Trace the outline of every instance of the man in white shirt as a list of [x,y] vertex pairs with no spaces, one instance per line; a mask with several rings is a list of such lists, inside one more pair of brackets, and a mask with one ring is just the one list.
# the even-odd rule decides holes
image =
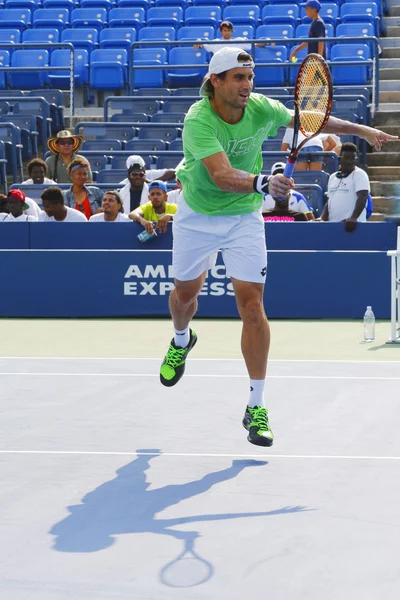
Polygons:
[[[314,220],[313,210],[308,204],[306,198],[301,193],[294,190],[291,190],[285,199],[285,205],[288,210],[305,214],[308,220]],[[274,210],[277,206],[278,199],[276,199],[269,194],[265,194],[263,199],[262,210],[261,208],[262,213],[270,210]],[[281,162],[276,162],[271,169],[271,175],[282,174],[284,173],[285,163]],[[283,204],[281,200],[279,204]]]
[[44,184],[55,185],[56,182],[46,177],[47,173],[47,164],[42,159],[38,158],[34,158],[28,163],[27,167],[29,179],[23,181],[21,185],[28,184],[42,185]]
[[128,216],[123,213],[122,199],[119,193],[114,190],[105,191],[102,201],[102,208],[103,212],[94,215],[90,217],[89,222],[131,222]]
[[41,222],[88,222],[84,214],[77,210],[64,205],[64,197],[61,189],[55,186],[44,189],[41,195],[43,210],[40,215],[39,220]]
[[358,222],[366,222],[366,208],[370,186],[368,175],[361,169],[356,166],[357,160],[357,149],[354,143],[347,142],[342,144],[339,163],[340,169],[331,175],[328,182],[328,200],[322,212],[321,219],[323,221],[337,222],[344,221],[346,231],[350,232],[354,231]]
[[124,186],[120,191],[123,204],[124,212],[128,214],[139,206],[148,202],[148,193],[149,195],[148,181],[157,180],[167,180],[175,178],[175,169],[160,169],[146,170],[145,160],[138,155],[130,155],[126,162],[129,177],[121,182]]
[[8,191],[7,198],[7,204],[9,213],[0,213],[0,222],[34,222],[38,220],[35,216],[26,214],[30,207],[26,202],[26,198],[24,193],[18,189],[13,189]]

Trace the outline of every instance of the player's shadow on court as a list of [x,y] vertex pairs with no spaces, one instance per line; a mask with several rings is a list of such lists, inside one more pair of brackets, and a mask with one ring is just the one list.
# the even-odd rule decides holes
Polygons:
[[[102,550],[112,545],[119,534],[150,533],[170,536],[183,542],[183,550],[175,560],[168,564],[161,570],[160,578],[163,583],[175,587],[188,587],[206,582],[213,575],[213,566],[196,553],[195,542],[200,535],[198,531],[187,531],[173,528],[185,524],[255,517],[261,517],[300,512],[308,509],[301,506],[287,506],[274,511],[213,514],[201,514],[170,519],[158,518],[158,515],[168,508],[190,498],[201,495],[217,484],[235,478],[246,468],[253,468],[266,465],[266,461],[246,460],[233,460],[231,466],[225,469],[207,474],[201,479],[181,484],[167,485],[160,488],[149,490],[150,483],[147,479],[146,472],[150,467],[150,461],[158,456],[159,450],[139,450],[138,458],[117,470],[117,476],[84,496],[80,504],[68,507],[70,514],[64,519],[53,526],[49,533],[55,536],[53,548],[61,552],[89,553]],[[201,572],[194,583],[183,583],[188,573],[187,567],[174,576],[174,565],[178,562],[183,565],[185,557],[202,562]]]

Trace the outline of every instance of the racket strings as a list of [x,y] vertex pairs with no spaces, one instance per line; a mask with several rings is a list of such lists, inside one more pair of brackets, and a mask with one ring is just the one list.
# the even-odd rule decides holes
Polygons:
[[297,84],[297,97],[298,107],[300,111],[300,128],[306,132],[314,133],[320,130],[324,122],[326,113],[330,102],[330,81],[329,74],[319,60],[314,60],[310,57],[299,75],[299,80]]

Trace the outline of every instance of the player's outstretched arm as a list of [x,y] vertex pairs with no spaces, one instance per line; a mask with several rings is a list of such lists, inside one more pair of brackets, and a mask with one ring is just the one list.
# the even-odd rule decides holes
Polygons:
[[377,150],[381,149],[383,143],[398,139],[398,136],[394,136],[377,129],[363,125],[353,123],[331,116],[324,130],[325,133],[334,133],[340,135],[355,135],[365,140]]
[[220,152],[203,159],[201,159],[215,185],[220,189],[227,192],[236,193],[252,193],[256,191],[261,194],[269,193],[274,196],[285,196],[289,190],[293,187],[293,180],[287,178],[282,175],[269,176],[263,175],[255,175],[232,167],[225,152]]

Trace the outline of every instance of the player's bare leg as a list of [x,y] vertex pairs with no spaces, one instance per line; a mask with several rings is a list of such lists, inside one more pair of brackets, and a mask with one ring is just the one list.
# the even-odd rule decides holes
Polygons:
[[232,281],[239,313],[243,323],[241,347],[250,379],[250,395],[243,422],[244,427],[249,431],[248,440],[253,444],[270,447],[273,443],[273,435],[268,423],[268,413],[264,403],[264,389],[270,341],[270,330],[268,321],[264,311],[263,300],[264,284],[245,282],[232,278]]
[[197,310],[198,304],[197,297],[203,286],[206,277],[206,273],[193,280],[187,281],[175,280],[175,287],[172,291],[169,298],[169,306],[174,326],[174,337],[170,344],[168,351],[161,366],[160,373],[160,380],[163,385],[170,387],[176,384],[184,374],[185,368],[185,364],[189,351],[193,348],[197,341],[197,337],[194,331],[189,328],[189,324]]

